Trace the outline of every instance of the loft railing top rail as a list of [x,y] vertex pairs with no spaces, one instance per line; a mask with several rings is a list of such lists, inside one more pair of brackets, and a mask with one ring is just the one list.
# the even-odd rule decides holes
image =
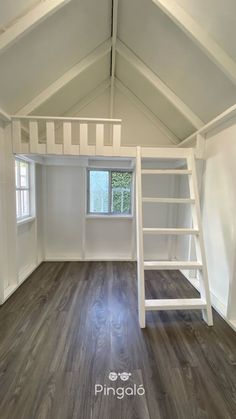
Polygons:
[[68,117],[63,117],[37,116],[29,115],[31,116],[19,115],[12,115],[11,118],[14,122],[14,120],[44,121],[48,122],[52,121],[67,122],[75,122],[86,123],[103,124],[107,124],[118,125],[122,123],[121,119],[100,118],[96,118]]

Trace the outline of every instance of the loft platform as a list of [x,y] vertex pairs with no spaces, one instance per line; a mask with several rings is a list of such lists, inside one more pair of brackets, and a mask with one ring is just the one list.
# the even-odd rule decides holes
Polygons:
[[[122,119],[88,118],[75,118],[32,116],[11,116],[13,145],[13,154],[34,155],[77,156],[125,157],[136,158],[136,146],[124,146],[121,141],[122,123]],[[179,159],[187,158],[190,154],[190,148],[180,148],[174,147],[141,147],[141,154],[142,158]],[[143,174],[191,174],[190,170],[173,170],[146,170]],[[90,129],[95,134],[89,135]]]

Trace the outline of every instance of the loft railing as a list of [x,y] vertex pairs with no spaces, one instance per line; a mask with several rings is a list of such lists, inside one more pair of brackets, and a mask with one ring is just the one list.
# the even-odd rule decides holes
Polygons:
[[52,117],[32,116],[12,116],[12,123],[13,151],[15,154],[68,155],[78,155],[119,156],[135,156],[135,147],[121,147],[121,119],[85,118]]

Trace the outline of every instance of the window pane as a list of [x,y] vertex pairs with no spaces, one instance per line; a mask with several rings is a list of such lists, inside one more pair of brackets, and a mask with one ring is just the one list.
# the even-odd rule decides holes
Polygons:
[[20,198],[20,192],[18,189],[16,192],[16,214],[18,219],[21,215],[21,211]]
[[109,213],[109,171],[89,171],[89,188],[90,192],[89,203],[89,213]]
[[111,185],[112,189],[111,192],[111,212],[118,214],[131,214],[131,205],[132,183],[132,172],[114,172],[113,170],[111,177]]
[[17,160],[15,160],[15,179],[16,187],[18,188],[20,186],[19,177],[19,161]]
[[28,170],[28,166],[29,166],[27,162],[20,162],[20,186],[23,187],[27,187],[28,189],[29,184],[28,179],[29,181]]
[[24,217],[29,216],[30,212],[29,203],[29,191],[27,190],[22,190],[24,191],[20,191],[21,195],[21,216]]

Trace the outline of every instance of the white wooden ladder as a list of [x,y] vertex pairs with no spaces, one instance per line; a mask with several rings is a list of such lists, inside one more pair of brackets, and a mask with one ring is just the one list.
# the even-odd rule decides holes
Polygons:
[[[203,318],[210,327],[213,323],[207,269],[202,229],[197,179],[194,153],[193,149],[160,149],[156,149],[154,155],[142,154],[142,148],[137,146],[136,167],[136,220],[137,242],[138,293],[138,297],[139,317],[140,327],[144,328],[146,323],[145,314],[147,310],[180,310],[201,309]],[[174,299],[145,299],[145,270],[163,270],[184,270],[195,269],[199,271],[200,293],[200,298]],[[147,261],[144,259],[143,238],[143,234],[169,235],[186,234],[193,235],[195,244],[196,254],[196,261],[178,261],[174,260],[166,261]],[[162,203],[170,204],[175,203],[189,203],[191,206],[192,220],[192,228],[145,228],[143,225],[143,202]],[[189,199],[177,198],[144,198],[142,195],[142,176],[151,174],[156,176],[165,174],[180,175],[187,175],[189,183],[189,187],[190,195]],[[169,159],[182,159],[186,160],[186,169],[162,169],[148,170],[142,169],[142,157],[147,157]]]

